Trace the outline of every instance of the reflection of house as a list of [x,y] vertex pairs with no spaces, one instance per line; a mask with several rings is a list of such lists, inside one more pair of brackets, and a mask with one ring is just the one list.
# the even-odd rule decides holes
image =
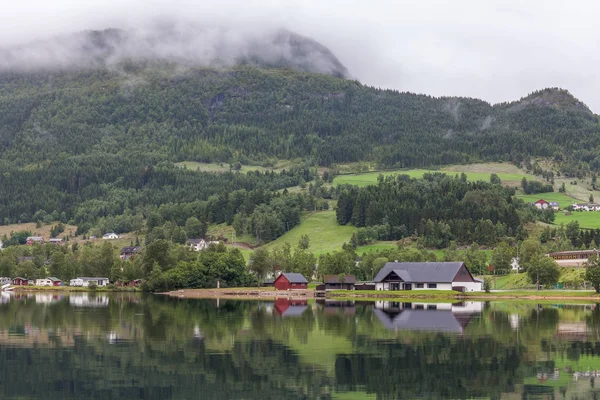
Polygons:
[[215,245],[220,243],[217,241],[208,241],[204,239],[188,239],[187,244],[187,245],[191,250],[196,251],[201,251],[206,249],[211,245]]
[[133,259],[135,255],[139,253],[141,251],[141,247],[137,246],[126,246],[121,249],[120,254],[120,259],[124,261],[131,259]]
[[467,306],[461,303],[456,304],[442,303],[410,303],[388,302],[379,301],[375,303],[374,310],[375,315],[387,329],[404,330],[427,331],[437,332],[440,331],[462,333],[473,317],[480,315],[481,311],[474,311],[469,309],[482,309],[484,306],[477,306],[473,305]]
[[323,280],[325,286],[325,290],[338,290],[342,289],[349,290],[354,290],[356,282],[355,276],[351,275],[340,276],[338,275],[325,275]]
[[76,307],[107,307],[109,304],[109,300],[108,296],[104,295],[93,296],[91,297],[86,293],[79,295],[69,295],[69,301],[70,305]]
[[307,281],[302,274],[296,273],[282,273],[275,279],[274,284],[276,290],[300,290],[307,289]]
[[588,330],[586,322],[559,322],[557,328],[557,335],[563,337],[578,337],[587,336]]
[[376,290],[445,290],[478,291],[482,291],[482,282],[473,277],[464,262],[389,262],[379,271],[374,280],[376,286]]
[[302,315],[308,308],[307,299],[295,299],[277,298],[274,302],[274,307],[276,312],[283,317],[296,317]]
[[35,298],[35,302],[41,304],[52,304],[57,302],[61,300],[62,296],[61,295],[53,294],[44,294],[36,293],[34,297]]
[[595,250],[581,250],[569,251],[553,252],[546,255],[552,258],[556,261],[558,265],[563,266],[568,266],[581,267],[590,257],[595,255],[600,257],[600,250],[593,249]]
[[355,301],[341,301],[330,299],[318,299],[316,303],[323,305],[323,311],[325,315],[344,315],[348,316],[355,315],[356,312]]

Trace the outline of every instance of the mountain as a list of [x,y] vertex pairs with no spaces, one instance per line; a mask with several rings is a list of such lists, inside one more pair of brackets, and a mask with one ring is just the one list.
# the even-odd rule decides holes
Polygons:
[[[38,211],[64,213],[69,221],[94,223],[100,218],[138,212],[147,216],[149,208],[170,202],[208,201],[209,197],[237,190],[275,190],[311,179],[307,166],[332,166],[338,163],[368,161],[384,167],[415,167],[483,161],[525,162],[533,156],[555,158],[565,176],[600,170],[600,129],[597,116],[565,90],[553,88],[535,92],[515,102],[494,105],[473,98],[435,97],[373,88],[346,78],[347,71],[331,52],[313,40],[283,31],[232,38],[221,31],[200,30],[204,36],[189,35],[199,30],[167,27],[150,32],[100,31],[54,39],[18,49],[4,50],[0,79],[0,222],[30,221]],[[269,165],[276,159],[300,160],[297,170],[283,176],[226,174],[220,177],[175,169],[174,161],[237,162]],[[232,213],[221,219],[231,221]]]
[[128,30],[110,29],[99,31],[88,31],[36,42],[23,46],[5,49],[0,49],[0,71],[38,71],[42,69],[51,71],[77,69],[118,68],[121,63],[149,64],[166,62],[195,67],[230,67],[236,65],[250,65],[267,68],[291,68],[299,71],[329,74],[339,77],[345,77],[349,72],[330,50],[314,40],[283,29],[246,31],[242,29],[211,28],[190,24],[170,24],[154,25],[142,30]]

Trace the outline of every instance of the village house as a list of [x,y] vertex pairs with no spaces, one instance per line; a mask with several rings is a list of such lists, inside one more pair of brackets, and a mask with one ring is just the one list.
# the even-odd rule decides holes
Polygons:
[[17,278],[13,278],[12,283],[13,285],[18,286],[25,286],[29,285],[29,281],[27,278],[19,277],[15,277]]
[[187,245],[191,250],[196,251],[201,251],[206,249],[211,245],[215,245],[220,243],[217,241],[210,241],[203,239],[188,239],[187,241]]
[[373,281],[376,285],[376,290],[455,290],[463,292],[481,291],[483,285],[482,281],[473,277],[464,262],[388,262],[378,273]]
[[582,267],[584,263],[586,263],[590,257],[595,256],[600,257],[600,250],[592,249],[594,250],[585,250],[565,251],[548,253],[547,256],[554,259],[558,265],[568,267]]
[[85,287],[89,287],[89,285],[94,284],[99,287],[103,287],[109,285],[109,278],[91,277],[77,277],[77,278],[70,280],[69,286]]
[[325,275],[323,278],[325,290],[354,290],[355,288],[356,280],[355,276],[351,275],[340,276],[338,275]]
[[102,236],[102,239],[106,240],[110,240],[119,239],[119,237],[116,233],[112,232],[108,233],[107,233]]
[[137,246],[125,246],[127,247],[123,247],[120,251],[120,259],[124,261],[131,259],[133,259],[135,255],[139,253],[141,251],[141,247]]
[[40,279],[36,279],[35,284],[35,286],[61,286],[62,282],[61,280],[55,277],[46,277],[48,278]]
[[579,204],[575,203],[571,206],[574,211],[600,211],[600,204],[589,203],[585,203]]
[[274,285],[276,290],[306,290],[308,281],[306,279],[302,274],[296,273],[282,273],[274,280]]
[[559,209],[559,205],[558,202],[549,202],[543,199],[541,199],[532,204],[537,208],[540,209],[545,209],[550,208],[556,211],[560,210]]
[[30,237],[27,237],[26,240],[26,244],[27,246],[31,246],[36,243],[40,244],[44,244],[45,242],[44,238],[39,236],[34,236]]
[[49,243],[54,244],[64,244],[64,239],[60,238],[51,238],[49,241]]
[[136,280],[127,281],[123,280],[119,280],[116,282],[116,286],[119,287],[136,287],[141,285],[142,284],[142,280],[140,279],[134,279]]

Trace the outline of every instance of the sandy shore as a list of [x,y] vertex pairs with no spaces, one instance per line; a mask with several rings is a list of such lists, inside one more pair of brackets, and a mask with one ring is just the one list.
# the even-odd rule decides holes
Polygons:
[[291,298],[314,298],[314,290],[275,291],[271,289],[245,288],[236,288],[234,289],[186,289],[173,291],[159,294],[182,298],[201,298],[248,299],[274,299],[280,297]]

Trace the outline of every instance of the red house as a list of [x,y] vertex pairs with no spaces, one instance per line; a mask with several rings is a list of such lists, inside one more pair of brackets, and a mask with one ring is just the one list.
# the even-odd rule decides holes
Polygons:
[[12,284],[16,286],[27,286],[28,284],[28,279],[20,277],[17,277],[12,280]]
[[274,286],[276,290],[306,290],[308,281],[306,279],[302,274],[296,273],[282,273],[274,282]]
[[48,277],[47,279],[51,281],[52,281],[53,286],[61,286],[62,282],[61,280],[55,277]]

